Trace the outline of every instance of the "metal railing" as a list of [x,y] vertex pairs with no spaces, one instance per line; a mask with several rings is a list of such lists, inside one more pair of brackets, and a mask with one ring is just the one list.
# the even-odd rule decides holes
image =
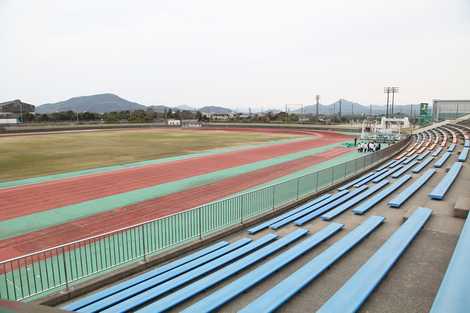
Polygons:
[[44,295],[52,291],[69,287],[72,283],[138,260],[144,260],[149,256],[188,242],[200,239],[230,226],[242,223],[248,219],[276,209],[319,191],[359,172],[367,167],[387,158],[407,144],[405,140],[379,151],[324,169],[279,183],[239,194],[165,217],[44,250],[8,260],[0,262],[0,298],[11,300],[24,300]]

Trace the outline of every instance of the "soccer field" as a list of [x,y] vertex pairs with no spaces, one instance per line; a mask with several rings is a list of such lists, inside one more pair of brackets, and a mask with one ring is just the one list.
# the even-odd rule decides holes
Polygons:
[[67,171],[81,170],[122,163],[127,163],[145,160],[162,158],[210,149],[241,145],[267,142],[282,139],[295,138],[292,134],[243,132],[206,130],[192,130],[146,129],[144,130],[131,130],[105,131],[25,136],[0,137],[0,181],[43,175],[55,174]]

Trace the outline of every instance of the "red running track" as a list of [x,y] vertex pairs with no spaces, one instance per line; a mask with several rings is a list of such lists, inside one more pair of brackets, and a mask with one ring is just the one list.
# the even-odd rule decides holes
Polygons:
[[273,180],[291,173],[328,160],[351,151],[349,148],[334,148],[326,152],[247,173],[202,186],[124,207],[101,213],[81,219],[19,236],[0,241],[0,260],[3,260],[23,255],[69,242],[104,233],[128,226],[133,225],[193,208],[206,203],[220,199],[241,191]]
[[[0,190],[0,221],[38,212],[100,198],[191,177],[272,158],[326,145],[346,140],[350,137],[329,132],[305,132],[301,133],[318,136],[313,140],[309,140],[278,144],[263,147],[187,159],[129,169],[118,170],[106,173],[95,174],[55,181]],[[239,129],[245,131],[269,131],[264,129]]]

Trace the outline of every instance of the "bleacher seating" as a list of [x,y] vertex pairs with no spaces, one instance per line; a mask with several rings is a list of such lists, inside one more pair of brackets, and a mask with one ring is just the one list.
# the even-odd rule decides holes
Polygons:
[[191,269],[199,264],[201,264],[250,242],[251,242],[251,239],[246,238],[229,246],[229,242],[222,241],[184,257],[155,268],[152,270],[118,284],[75,301],[63,307],[63,309],[70,311],[74,311],[101,299],[112,295],[120,291],[128,288],[157,276],[168,272],[185,265],[187,270]]
[[381,189],[389,183],[388,179],[383,181],[373,186],[364,192],[358,195],[344,203],[327,212],[323,214],[320,218],[327,221],[332,219],[360,202],[376,192]]
[[[208,289],[218,283],[248,268],[252,265],[275,253],[308,233],[308,231],[304,229],[299,229],[290,233],[276,241],[240,259],[235,262],[224,267],[195,282],[192,283],[150,304],[139,310],[142,313],[156,313],[165,312],[174,306]],[[149,292],[148,293],[147,301],[156,298],[156,292]]]
[[361,181],[355,184],[354,183],[354,187],[358,188],[363,186],[367,184],[374,179],[380,176],[385,173],[390,169],[386,168],[382,170],[374,173],[374,175],[372,175]]
[[468,313],[470,306],[470,299],[469,295],[470,281],[470,251],[469,247],[470,243],[470,214],[466,219],[466,220],[453,253],[445,274],[431,308],[430,313]]
[[423,227],[426,222],[432,214],[432,210],[427,208],[417,208],[409,217],[387,240],[374,254],[316,313],[330,313],[334,312],[349,313],[357,312],[364,302],[390,270]]
[[463,149],[459,155],[458,160],[460,162],[465,162],[467,160],[469,151],[469,148],[463,148]]
[[423,161],[414,168],[412,170],[413,173],[418,173],[423,169],[430,163],[433,161],[434,157],[430,156]]
[[[116,312],[127,307],[131,308],[140,301],[142,301],[142,295],[155,288],[161,288],[158,290],[164,290],[169,291],[178,287],[192,280],[202,276],[209,272],[245,255],[277,239],[277,235],[273,234],[268,234],[255,241],[253,241],[223,255],[204,264],[200,264],[196,267],[179,275],[170,277],[160,277],[160,275],[133,286],[120,291],[108,297],[104,298],[78,310],[78,312],[88,313],[93,312],[101,312],[105,309],[110,312]],[[114,306],[119,305],[119,310]]]
[[360,242],[380,225],[384,222],[384,217],[378,216],[371,216],[358,226],[343,237],[334,243],[320,254],[315,257],[289,276],[250,303],[244,308],[239,311],[239,313],[249,313],[272,312],[284,304],[292,297],[298,293],[318,276],[325,271],[344,255]]
[[343,190],[320,202],[310,207],[287,217],[270,225],[270,228],[275,229],[277,229],[286,225],[309,213],[322,207],[341,198],[349,193],[349,191],[347,190]]
[[409,163],[405,166],[403,167],[398,171],[392,174],[392,178],[397,178],[404,174],[405,173],[412,167],[417,164],[417,160],[415,160]]
[[439,155],[443,148],[441,147],[439,147],[435,150],[434,150],[432,154],[430,155],[434,157],[435,157]]
[[371,176],[375,174],[376,172],[377,171],[372,171],[368,173],[346,184],[338,188],[339,191],[342,191],[348,189],[354,185]]
[[248,232],[250,234],[254,234],[262,230],[267,228],[273,224],[274,224],[280,221],[306,209],[311,207],[316,204],[319,203],[328,198],[331,197],[331,194],[323,194],[322,196],[318,197],[315,199],[307,202],[283,214],[269,220],[249,229]]
[[409,180],[411,179],[411,175],[404,175],[399,179],[392,185],[387,188],[359,205],[352,210],[354,214],[362,215],[378,203],[384,199],[395,191],[403,185]]
[[395,160],[391,159],[393,160],[391,160],[387,162],[383,165],[380,167],[376,169],[376,171],[380,171],[386,168],[387,168],[395,162]]
[[430,169],[426,172],[420,177],[411,185],[403,191],[395,198],[391,200],[388,204],[392,207],[394,208],[398,208],[406,201],[418,190],[432,177],[436,171],[436,169]]
[[184,313],[195,313],[212,312],[216,311],[219,307],[241,294],[272,275],[277,271],[290,264],[295,260],[338,232],[345,225],[336,223],[331,223],[326,226],[311,236],[286,251],[246,274],[218,290],[209,295],[182,311]]
[[447,152],[448,151],[449,152],[453,152],[456,147],[456,144],[454,143],[452,143],[448,148]]
[[420,161],[421,161],[428,156],[428,154],[432,153],[430,152],[432,151],[428,150],[426,151],[417,157],[417,160]]
[[336,207],[354,197],[355,197],[363,192],[367,189],[368,189],[368,186],[363,186],[350,192],[337,200],[326,205],[300,218],[295,221],[295,225],[300,226],[318,217],[328,211]]
[[416,154],[413,154],[410,156],[404,161],[403,160],[403,164],[405,164],[405,165],[410,163],[411,162],[420,155],[418,153],[414,153]]
[[373,183],[378,183],[384,179],[391,175],[402,168],[403,168],[403,165],[400,165],[390,169],[384,173],[377,177],[372,180]]
[[439,168],[443,166],[446,161],[448,160],[451,155],[451,152],[445,152],[439,160],[434,163],[436,164],[432,165],[436,168]]
[[468,139],[467,138],[464,142],[464,147],[469,148],[470,148],[470,140]]
[[438,200],[442,200],[445,196],[445,195],[453,183],[455,181],[463,166],[461,162],[457,162],[452,165],[450,169],[447,173],[438,184],[429,194],[430,198],[433,199]]

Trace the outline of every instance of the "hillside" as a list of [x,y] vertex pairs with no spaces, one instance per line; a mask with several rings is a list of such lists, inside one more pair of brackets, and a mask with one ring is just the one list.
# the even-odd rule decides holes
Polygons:
[[124,111],[144,110],[148,107],[137,103],[126,100],[116,95],[108,93],[100,94],[88,96],[74,97],[64,101],[54,103],[50,103],[41,105],[36,108],[36,113],[49,113],[65,111],[85,112],[106,113],[104,112]]
[[227,114],[232,112],[232,110],[223,107],[217,106],[205,106],[201,108],[200,107],[199,111],[205,113],[210,113],[223,114]]
[[[327,115],[339,112],[340,103],[341,101],[341,110],[343,115],[360,114],[369,114],[371,109],[372,109],[372,114],[385,114],[386,110],[386,105],[372,105],[372,108],[368,105],[362,105],[362,104],[343,99],[340,99],[328,105],[319,104],[319,113]],[[414,115],[419,114],[419,105],[413,103],[413,108],[409,105],[395,105],[394,110],[395,113],[403,113],[409,115],[412,108],[412,110]],[[304,114],[315,114],[316,110],[316,105],[308,105],[303,108]],[[300,113],[301,109],[296,109],[298,110],[292,111],[295,113]]]

